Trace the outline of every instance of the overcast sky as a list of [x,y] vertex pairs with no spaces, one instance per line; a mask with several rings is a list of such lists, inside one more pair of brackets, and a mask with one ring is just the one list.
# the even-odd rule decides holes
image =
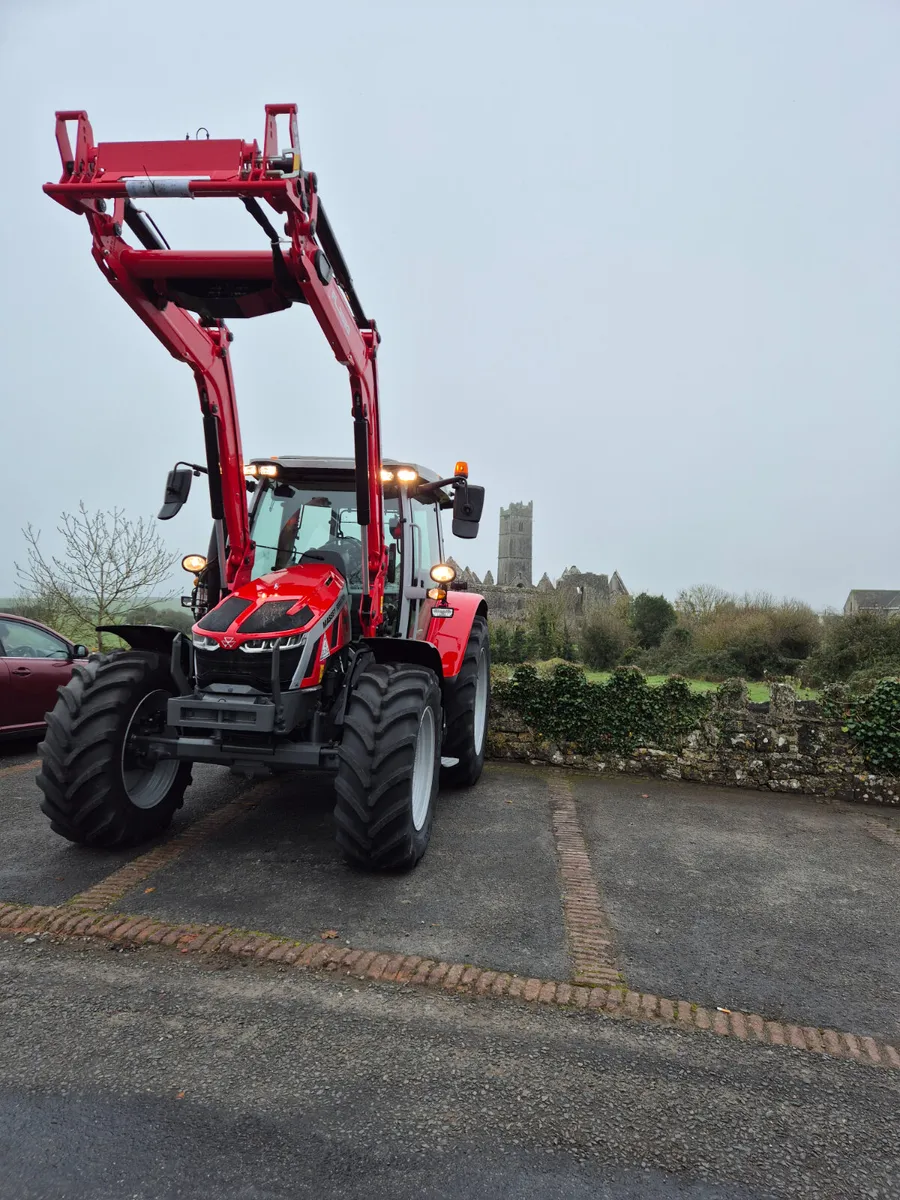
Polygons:
[[[203,455],[199,409],[189,369],[173,361],[103,279],[91,258],[87,224],[40,194],[41,183],[59,177],[53,110],[86,107],[98,140],[181,138],[205,125],[214,136],[262,139],[265,101],[298,101],[301,143],[367,309],[379,322],[385,456],[414,459],[445,473],[462,457],[489,493],[480,539],[453,551],[480,573],[496,566],[498,509],[512,500],[535,500],[534,573],[618,569],[630,590],[669,594],[696,582],[797,596],[819,607],[841,605],[850,587],[899,587],[897,473],[900,410],[900,7],[895,0],[670,0],[535,4],[248,3],[155,0],[149,7],[48,0],[0,0],[0,94],[7,133],[0,201],[2,442],[7,485],[0,534],[0,596],[14,591],[13,558],[24,556],[20,525],[31,519],[52,546],[56,514],[79,504],[155,513],[171,463]],[[233,357],[247,454],[352,452],[347,381],[308,310],[297,308],[259,320],[234,323]],[[174,246],[265,248],[263,236],[236,201],[159,201],[150,210]],[[162,532],[177,553],[206,550],[209,519],[202,488]]]

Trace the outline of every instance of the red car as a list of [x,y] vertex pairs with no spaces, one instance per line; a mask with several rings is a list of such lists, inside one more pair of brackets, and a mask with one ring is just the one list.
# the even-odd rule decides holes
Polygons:
[[23,737],[42,734],[45,724],[45,714],[55,706],[58,686],[68,683],[71,676],[74,660],[89,656],[85,646],[73,643],[51,629],[35,621],[19,616],[0,613],[0,738]]

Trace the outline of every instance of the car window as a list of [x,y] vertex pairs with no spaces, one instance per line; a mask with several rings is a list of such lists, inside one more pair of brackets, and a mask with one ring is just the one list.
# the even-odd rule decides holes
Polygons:
[[62,640],[39,628],[16,621],[5,620],[0,623],[0,643],[7,658],[69,658],[68,648]]

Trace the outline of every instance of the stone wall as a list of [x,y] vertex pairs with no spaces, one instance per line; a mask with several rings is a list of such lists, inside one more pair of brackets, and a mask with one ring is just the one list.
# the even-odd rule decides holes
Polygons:
[[490,621],[506,621],[518,624],[524,624],[528,615],[529,604],[534,601],[537,593],[535,588],[494,586],[475,583],[469,583],[469,589],[485,597]]
[[827,718],[817,702],[799,700],[793,689],[780,683],[772,686],[772,701],[762,704],[749,703],[745,686],[729,683],[715,695],[709,716],[681,738],[676,749],[638,748],[628,758],[615,755],[593,756],[571,753],[571,748],[542,740],[515,715],[494,707],[487,746],[489,757],[567,766],[594,772],[647,774],[670,779],[696,781],[710,784],[829,796],[870,804],[900,805],[900,779],[871,773],[862,754],[842,730],[841,721]]

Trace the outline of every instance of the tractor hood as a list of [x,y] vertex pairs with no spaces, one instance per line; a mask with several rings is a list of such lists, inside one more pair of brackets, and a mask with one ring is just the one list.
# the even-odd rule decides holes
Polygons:
[[259,577],[235,591],[202,617],[193,627],[195,643],[211,640],[227,651],[263,639],[280,639],[310,631],[322,624],[327,628],[347,594],[345,578],[335,567],[327,563],[310,562],[291,567]]

